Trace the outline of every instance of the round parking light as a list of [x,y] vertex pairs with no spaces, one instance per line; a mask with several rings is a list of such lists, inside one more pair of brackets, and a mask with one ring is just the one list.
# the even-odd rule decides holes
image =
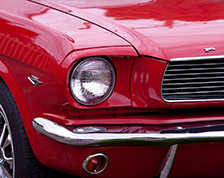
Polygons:
[[92,174],[98,174],[104,171],[106,168],[108,164],[109,159],[105,154],[101,153],[97,153],[97,154],[92,155],[88,157],[87,157],[83,163],[83,168],[87,173]]

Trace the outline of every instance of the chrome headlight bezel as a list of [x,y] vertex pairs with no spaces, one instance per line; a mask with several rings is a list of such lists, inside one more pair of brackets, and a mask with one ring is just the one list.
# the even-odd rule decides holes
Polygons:
[[[114,66],[111,61],[102,57],[90,57],[82,60],[76,64],[71,72],[70,78],[69,81],[69,85],[70,91],[74,99],[80,104],[86,106],[93,106],[98,105],[102,103],[109,98],[113,91],[115,86],[116,80],[116,72]],[[91,82],[93,81],[95,82],[94,86],[95,88],[88,90],[87,90],[83,84],[85,81],[86,83],[85,84],[90,86],[90,82]],[[96,94],[100,93],[101,96],[96,96],[91,99],[90,96],[93,94],[89,91],[94,91],[95,93]],[[99,82],[98,80],[103,78],[107,79],[104,81]],[[102,92],[96,92],[97,87]],[[95,76],[97,80],[93,80]],[[96,85],[96,81],[98,82]],[[103,83],[107,83],[106,85]],[[102,69],[99,68],[102,67]],[[89,85],[88,83],[89,80]],[[91,79],[92,76],[92,80]],[[89,92],[89,96],[88,95]]]

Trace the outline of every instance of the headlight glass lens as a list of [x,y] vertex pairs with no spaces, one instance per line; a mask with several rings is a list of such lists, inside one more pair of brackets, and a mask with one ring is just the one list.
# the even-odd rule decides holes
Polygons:
[[76,101],[83,105],[90,106],[96,105],[101,103],[107,99],[110,95],[113,90],[115,83],[115,72],[113,67],[108,61],[103,58],[99,57],[93,57],[84,60],[77,65],[74,69],[71,76],[70,82],[70,86],[71,92]]

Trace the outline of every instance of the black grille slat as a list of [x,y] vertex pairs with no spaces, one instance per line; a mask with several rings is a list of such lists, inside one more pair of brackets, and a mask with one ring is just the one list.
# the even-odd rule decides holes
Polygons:
[[[169,88],[165,89],[167,90],[163,92],[166,93],[167,93],[171,91],[180,91],[181,90],[182,91],[195,90],[195,87],[184,87],[184,89]],[[224,91],[224,86],[200,86],[201,90],[206,90],[206,91],[212,88],[213,90],[213,88],[218,89],[218,87],[221,91],[223,89]]]
[[188,101],[193,101],[191,100],[200,101],[208,100],[211,101],[220,100],[224,100],[224,58],[214,59],[206,59],[183,61],[172,61],[168,64],[163,78],[162,85],[162,95],[163,99],[169,102]]
[[169,72],[172,72],[170,73],[175,72],[181,72],[190,71],[188,70],[193,71],[203,71],[208,70],[206,71],[218,70],[223,71],[224,69],[224,67],[219,67],[221,66],[218,67],[214,68],[216,67],[209,68],[211,67],[204,68],[206,67],[202,68],[203,67],[197,68],[191,68],[177,69],[170,69]]
[[[191,95],[192,93],[193,92],[195,93],[193,94],[204,94],[209,93],[207,94],[216,93],[220,93],[220,92],[224,94],[224,90],[219,90],[221,91],[198,91],[186,92],[177,92],[174,94],[179,95],[185,95],[183,94]],[[170,95],[170,93],[163,93],[164,97],[166,95]]]
[[[174,68],[177,67],[181,68],[184,67],[182,68],[186,68],[186,65],[187,64],[173,64],[175,65],[170,66],[170,68]],[[211,66],[215,66],[218,64],[214,63],[208,63],[200,65],[204,67],[206,66],[210,67]],[[188,66],[189,68],[192,67],[196,67],[194,66],[199,67],[198,64],[192,63],[193,64],[188,64],[187,68]],[[221,64],[221,66],[224,66],[224,64]]]
[[[217,81],[208,81],[210,82],[206,81],[204,82],[195,82],[181,83],[177,83],[174,85],[202,85],[213,84],[217,84],[218,86]],[[164,83],[163,86],[171,86],[169,85],[173,86],[173,83]],[[224,81],[219,81],[220,86],[221,85],[224,85]]]
[[177,76],[176,73],[172,74],[166,74],[166,78],[173,77],[173,76],[178,77],[179,75],[179,77],[186,76],[209,76],[207,75],[212,76],[210,75],[215,76],[217,75],[218,76],[222,75],[220,76],[224,75],[224,71],[222,72],[213,72],[211,75],[211,72],[196,73],[185,73],[181,74],[181,73]]
[[209,81],[207,80],[211,81],[215,81],[213,80],[218,81],[216,80],[221,81],[224,79],[224,76],[213,77],[213,76],[209,78],[209,75],[208,77],[204,76],[206,77],[194,77],[188,78],[190,77],[186,78],[187,77],[183,78],[172,78],[162,80],[164,81],[169,81],[178,80],[176,81],[182,80],[180,81],[187,80],[193,80],[191,81],[198,80],[204,80]]

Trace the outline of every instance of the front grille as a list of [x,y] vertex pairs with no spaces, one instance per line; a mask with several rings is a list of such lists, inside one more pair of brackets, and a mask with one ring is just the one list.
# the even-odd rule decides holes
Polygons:
[[215,58],[189,60],[171,61],[169,62],[165,71],[162,83],[162,96],[165,101],[169,102],[200,101],[207,101],[224,100],[224,57],[219,58]]

